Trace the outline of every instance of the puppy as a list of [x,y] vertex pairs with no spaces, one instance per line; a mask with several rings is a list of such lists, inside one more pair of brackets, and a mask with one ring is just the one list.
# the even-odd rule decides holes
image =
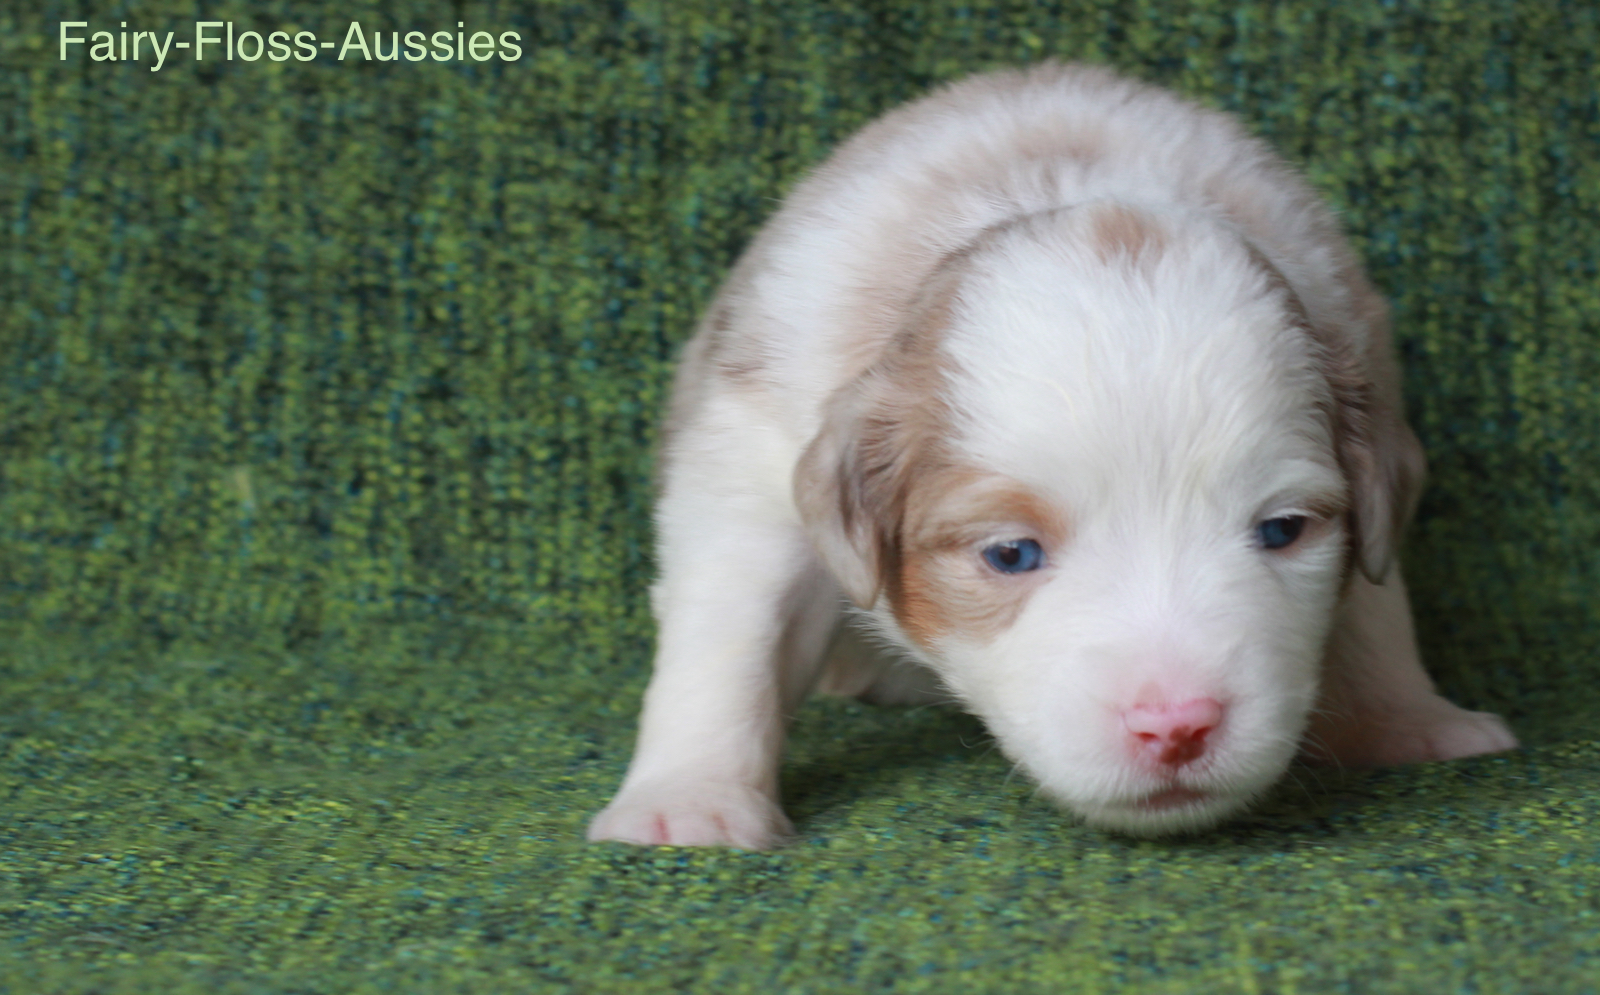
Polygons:
[[777,798],[785,720],[814,687],[886,703],[953,699],[983,719],[1004,751],[1050,797],[1092,825],[1145,836],[1214,826],[1268,790],[1297,753],[1350,766],[1433,760],[1511,749],[1517,743],[1499,717],[1462,710],[1438,696],[1420,663],[1395,550],[1423,482],[1422,449],[1404,421],[1385,311],[1329,211],[1301,179],[1230,117],[1095,67],[1049,65],[970,78],[885,116],[852,138],[796,190],[743,255],[688,346],[677,375],[664,443],[657,517],[660,578],[651,591],[660,639],[632,763],[617,796],[590,824],[590,840],[773,848],[792,831]]

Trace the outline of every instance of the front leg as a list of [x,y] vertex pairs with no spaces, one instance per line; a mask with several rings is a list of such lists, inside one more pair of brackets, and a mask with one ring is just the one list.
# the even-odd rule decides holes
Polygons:
[[642,712],[634,757],[618,794],[590,823],[588,839],[664,845],[721,845],[764,850],[781,844],[793,830],[778,801],[778,771],[788,718],[813,684],[819,661],[839,617],[841,594],[817,561],[797,523],[774,523],[701,495],[692,500],[665,498],[659,522],[662,575],[651,594],[658,625],[658,649]]
[[1305,754],[1311,760],[1348,766],[1378,766],[1450,759],[1514,749],[1519,743],[1499,715],[1462,709],[1440,696],[1420,662],[1406,588],[1397,563],[1382,585],[1374,585],[1357,572],[1339,610],[1327,652],[1321,699],[1307,731]]

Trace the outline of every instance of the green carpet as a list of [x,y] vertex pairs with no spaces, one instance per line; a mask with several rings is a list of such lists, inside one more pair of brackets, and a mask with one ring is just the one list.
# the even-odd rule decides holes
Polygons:
[[[664,992],[1568,993],[1600,991],[1600,457],[1600,12],[1589,2],[925,2],[303,3],[0,3],[0,926],[0,992]],[[800,718],[783,784],[801,842],[774,855],[585,845],[580,830],[620,778],[649,661],[649,456],[674,350],[753,230],[806,167],[875,113],[964,72],[1047,57],[1102,60],[1240,113],[1335,201],[1396,314],[1411,410],[1434,473],[1406,552],[1426,655],[1442,686],[1461,703],[1505,712],[1528,746],[1506,756],[1357,774],[1299,769],[1257,814],[1191,840],[1138,843],[1075,826],[1009,773],[976,721],[954,713],[813,701]],[[60,59],[60,22],[192,39],[198,18],[343,42],[347,30],[519,33],[521,59],[254,61],[169,48],[166,63],[95,61],[87,41]]]

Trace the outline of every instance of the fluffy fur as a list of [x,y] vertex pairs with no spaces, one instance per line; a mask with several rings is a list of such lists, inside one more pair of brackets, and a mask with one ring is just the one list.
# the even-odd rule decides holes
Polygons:
[[[1142,835],[1207,827],[1240,810],[1281,776],[1297,751],[1345,764],[1410,762],[1508,749],[1516,742],[1497,717],[1464,711],[1438,697],[1420,665],[1394,549],[1422,485],[1422,451],[1403,420],[1385,312],[1327,210],[1303,182],[1229,117],[1097,68],[1052,65],[971,78],[891,113],[864,129],[798,188],[741,259],[684,354],[667,427],[657,518],[661,578],[652,590],[660,641],[633,762],[617,797],[592,823],[589,837],[649,844],[775,846],[791,831],[776,794],[785,718],[813,687],[888,702],[952,697],[983,718],[1004,750],[1048,795],[1093,824]],[[984,551],[1027,539],[1043,551],[1039,568],[1007,574]],[[1303,523],[1291,544],[1269,549],[1259,528],[1274,519]]]

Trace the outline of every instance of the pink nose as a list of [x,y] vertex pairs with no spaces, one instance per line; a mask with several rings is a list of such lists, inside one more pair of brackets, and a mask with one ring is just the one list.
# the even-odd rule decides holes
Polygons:
[[1134,706],[1123,713],[1123,720],[1137,751],[1166,765],[1179,766],[1195,760],[1204,753],[1206,737],[1223,721],[1224,709],[1219,701],[1209,698],[1201,698],[1174,705],[1163,704]]

